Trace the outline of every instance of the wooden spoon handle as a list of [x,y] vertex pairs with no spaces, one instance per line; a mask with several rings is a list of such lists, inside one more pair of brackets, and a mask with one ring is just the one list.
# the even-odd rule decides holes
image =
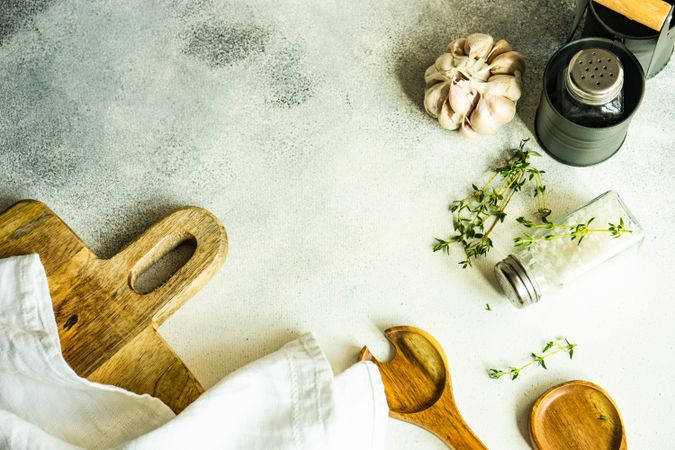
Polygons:
[[[128,274],[128,289],[132,291],[138,305],[128,304],[130,313],[138,315],[137,320],[142,322],[150,318],[156,325],[160,324],[205,284],[223,263],[227,253],[227,236],[221,221],[206,210],[196,207],[186,207],[177,210],[160,220],[109,261],[117,270]],[[185,241],[192,241],[196,247],[194,253],[188,261],[162,285],[147,293],[138,293],[133,288],[134,280],[142,273],[179,244]]]
[[436,435],[441,440],[450,448],[456,450],[487,450],[487,448],[473,432],[459,413],[454,403],[450,404],[449,397],[443,397],[443,399],[428,409],[419,413],[420,417],[418,418],[424,428]]
[[671,5],[664,1],[660,0],[594,0],[595,2],[604,6],[630,19],[638,22],[656,31],[660,31],[671,9]]

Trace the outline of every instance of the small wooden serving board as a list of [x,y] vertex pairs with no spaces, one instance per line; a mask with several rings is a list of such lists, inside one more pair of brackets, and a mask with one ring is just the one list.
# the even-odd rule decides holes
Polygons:
[[537,399],[532,408],[530,419],[530,434],[532,445],[535,450],[627,450],[625,428],[618,408],[611,396],[601,387],[590,382],[581,380],[573,380],[549,389]]
[[[79,375],[93,381],[115,385],[140,394],[146,393],[159,398],[176,413],[181,411],[203,392],[201,385],[158,333],[156,328],[207,283],[224,262],[228,247],[225,229],[216,217],[201,208],[189,207],[178,209],[152,226],[136,240],[110,259],[100,259],[54,212],[38,201],[26,200],[16,204],[0,214],[0,258],[33,253],[39,254],[47,275],[64,358]],[[189,260],[162,285],[147,293],[138,293],[133,287],[136,277],[181,243],[191,240],[196,249]]]

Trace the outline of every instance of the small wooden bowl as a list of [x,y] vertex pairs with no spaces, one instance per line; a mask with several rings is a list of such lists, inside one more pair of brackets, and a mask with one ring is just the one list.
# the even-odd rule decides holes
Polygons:
[[540,396],[533,406],[530,418],[530,436],[533,447],[537,450],[626,450],[627,446],[624,427],[619,410],[609,394],[600,387],[587,381],[570,381],[554,387],[548,390]]

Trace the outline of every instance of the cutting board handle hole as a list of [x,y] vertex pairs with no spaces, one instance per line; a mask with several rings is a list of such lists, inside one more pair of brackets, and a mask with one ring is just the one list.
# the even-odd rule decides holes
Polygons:
[[188,262],[195,252],[197,245],[195,238],[191,236],[180,241],[164,254],[149,254],[139,261],[132,273],[130,281],[132,289],[140,294],[148,294],[164,284],[179,270]]

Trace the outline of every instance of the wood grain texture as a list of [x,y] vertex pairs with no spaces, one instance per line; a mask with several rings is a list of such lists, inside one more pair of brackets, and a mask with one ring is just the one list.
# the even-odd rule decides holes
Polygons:
[[644,25],[656,31],[660,31],[671,9],[671,5],[664,1],[660,0],[594,0],[595,2],[604,6],[628,18]]
[[456,450],[478,450],[486,448],[467,425],[459,412],[454,400],[447,360],[444,351],[438,342],[425,331],[410,326],[401,326],[387,329],[384,333],[395,349],[395,356],[391,361],[384,363],[377,361],[365,346],[362,350],[358,359],[372,361],[379,367],[390,411],[390,416],[419,426],[433,433],[449,447]]
[[590,382],[577,380],[564,383],[547,390],[534,404],[530,417],[530,434],[533,447],[537,450],[627,450],[626,436],[620,412],[611,397],[600,387]]
[[[38,201],[26,200],[14,205],[0,215],[0,257],[38,253],[46,270],[64,358],[79,375],[101,383],[114,384],[140,394],[147,393],[159,398],[176,412],[180,412],[203,391],[199,383],[157,332],[158,326],[207,283],[225,261],[228,247],[225,229],[217,218],[202,208],[188,207],[179,209],[160,220],[134,241],[110,259],[100,259],[91,250],[55,213]],[[194,242],[195,250],[191,258],[163,284],[152,291],[144,294],[136,292],[133,287],[136,277],[185,240]]]

